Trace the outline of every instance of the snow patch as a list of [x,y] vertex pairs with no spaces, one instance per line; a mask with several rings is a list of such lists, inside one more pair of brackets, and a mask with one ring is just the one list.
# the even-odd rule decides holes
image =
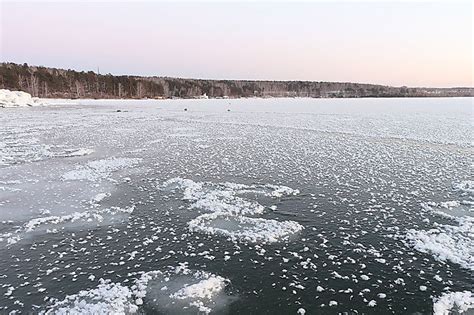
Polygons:
[[131,206],[127,208],[113,207],[102,209],[96,209],[79,212],[74,212],[70,214],[61,216],[50,216],[31,219],[22,226],[13,232],[11,232],[0,234],[0,242],[5,241],[9,246],[16,243],[29,233],[56,233],[61,230],[77,221],[84,223],[88,223],[95,222],[99,224],[104,223],[113,222],[116,216],[129,216],[134,210],[135,206]]
[[472,180],[463,180],[465,181],[454,182],[452,186],[454,190],[467,194],[474,195],[474,181]]
[[269,219],[248,217],[263,214],[265,207],[256,201],[249,199],[248,195],[256,195],[271,198],[279,198],[286,195],[297,195],[299,191],[286,186],[270,185],[249,185],[227,182],[219,184],[208,182],[196,182],[192,180],[177,177],[166,181],[159,188],[172,191],[178,189],[183,192],[183,199],[190,202],[189,208],[204,210],[210,212],[199,216],[188,223],[188,228],[192,231],[212,235],[221,235],[229,238],[235,242],[260,242],[269,243],[287,240],[293,235],[301,231],[304,227],[295,221],[285,221],[281,222]]
[[98,204],[105,199],[109,197],[110,197],[111,194],[109,193],[99,193],[92,198],[90,203],[94,205]]
[[254,215],[263,213],[264,207],[255,201],[250,201],[240,196],[244,194],[253,194],[262,195],[268,197],[281,197],[285,195],[297,195],[299,191],[286,186],[270,185],[247,185],[227,182],[221,184],[217,184],[209,182],[198,182],[188,179],[177,177],[166,181],[160,186],[164,189],[171,190],[179,189],[183,191],[183,200],[192,202],[189,208],[196,209],[200,209],[213,212],[223,212],[235,215]]
[[[422,204],[422,209],[435,216],[450,220],[454,224],[445,224],[434,222],[433,228],[426,230],[409,229],[405,236],[405,240],[408,245],[423,253],[431,254],[436,260],[444,262],[449,261],[467,269],[474,270],[474,240],[473,236],[474,226],[474,218],[468,214],[473,211],[472,204],[466,203],[471,207],[467,210],[461,206],[461,202],[457,200],[452,200],[438,203],[431,202]],[[453,184],[453,189],[465,192],[472,192],[472,181],[461,181],[463,182]]]
[[213,213],[209,214],[204,214],[189,222],[188,226],[191,231],[214,235],[218,234],[229,238],[234,241],[240,241],[256,243],[259,242],[270,243],[287,240],[293,235],[303,230],[303,226],[293,221],[284,221],[280,222],[275,220],[259,218],[253,218],[242,216],[236,216],[218,213]]
[[433,315],[448,315],[455,311],[460,314],[462,314],[468,311],[474,311],[474,296],[472,292],[468,291],[463,291],[459,292],[455,292],[445,293],[438,298],[434,298],[433,311]]
[[440,225],[436,228],[421,231],[412,229],[408,230],[406,237],[409,244],[417,250],[424,253],[428,253],[434,256],[434,258],[440,261],[449,261],[458,264],[467,269],[474,270],[474,258],[472,254],[474,251],[474,242],[472,236],[474,218],[465,217],[459,220],[459,226],[445,225]]
[[100,283],[95,289],[83,290],[78,293],[73,295],[68,295],[63,301],[57,301],[53,304],[49,306],[47,311],[40,312],[40,314],[49,315],[55,314],[58,315],[83,314],[124,314],[135,313],[137,310],[137,306],[133,304],[131,299],[132,295],[132,291],[128,288],[116,283],[113,283],[109,280],[100,279]]
[[132,167],[138,164],[142,160],[139,158],[111,158],[109,159],[105,159],[88,162],[85,166],[80,166],[73,170],[63,174],[62,179],[67,181],[70,180],[81,180],[96,181],[110,177],[111,173],[126,168]]
[[85,148],[81,148],[77,149],[67,150],[66,151],[63,156],[66,157],[73,157],[89,155],[95,152],[93,149]]
[[62,314],[132,314],[137,312],[142,305],[153,310],[168,314],[192,314],[201,313],[206,314],[221,311],[235,298],[225,292],[226,287],[230,284],[229,280],[222,277],[205,271],[188,269],[187,263],[182,263],[175,267],[171,267],[165,271],[157,271],[143,272],[130,288],[117,283],[113,283],[109,280],[100,279],[100,283],[95,289],[83,290],[76,294],[67,296],[63,301],[52,300],[46,311],[40,311],[41,315]]
[[162,313],[173,314],[192,314],[201,313],[208,314],[212,312],[217,312],[227,307],[230,302],[236,298],[229,295],[225,292],[225,288],[230,284],[229,280],[217,275],[204,271],[194,271],[189,269],[186,263],[182,263],[178,267],[172,268],[166,271],[154,271],[143,273],[132,288],[134,295],[146,306]]

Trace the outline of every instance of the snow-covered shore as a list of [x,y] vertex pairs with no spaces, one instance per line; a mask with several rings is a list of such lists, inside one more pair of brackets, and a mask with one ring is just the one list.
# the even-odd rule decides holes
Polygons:
[[21,91],[12,91],[4,89],[0,89],[0,107],[8,107],[31,106],[36,106],[43,105],[43,102],[39,98],[33,97],[28,93]]

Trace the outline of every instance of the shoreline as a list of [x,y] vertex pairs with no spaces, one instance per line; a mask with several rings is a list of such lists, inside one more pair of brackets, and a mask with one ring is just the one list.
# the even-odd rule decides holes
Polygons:
[[179,101],[183,100],[208,101],[214,101],[218,100],[222,101],[241,100],[249,100],[253,99],[258,100],[290,99],[301,99],[322,100],[353,99],[430,99],[453,98],[474,98],[474,94],[470,96],[392,96],[388,97],[386,96],[348,97],[283,97],[246,97],[224,98],[52,98],[40,97],[37,99],[44,100],[48,100],[81,101]]
[[141,99],[145,98],[154,99],[210,99],[219,98],[226,99],[249,98],[298,98],[302,97],[315,98],[382,98],[405,97],[474,97],[474,87],[446,87],[442,88],[424,87],[393,86],[369,83],[316,81],[232,80],[194,79],[152,76],[144,76],[101,74],[90,71],[88,72],[10,63],[0,63],[0,88],[27,92],[34,97],[46,98],[95,99]]

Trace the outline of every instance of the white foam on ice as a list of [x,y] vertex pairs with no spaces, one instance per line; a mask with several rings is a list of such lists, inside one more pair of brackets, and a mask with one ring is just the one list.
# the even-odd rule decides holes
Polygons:
[[229,238],[233,241],[253,242],[254,243],[271,243],[290,239],[290,237],[303,230],[303,226],[296,222],[292,221],[279,221],[261,218],[254,218],[243,216],[237,216],[219,213],[211,213],[199,216],[188,223],[188,226],[191,231],[214,235],[221,235]]
[[88,162],[85,166],[78,166],[76,169],[63,174],[62,179],[65,180],[81,180],[96,181],[108,178],[111,174],[113,172],[126,168],[132,167],[138,164],[142,160],[138,158],[108,158],[110,159],[105,159]]
[[48,306],[46,311],[39,312],[40,314],[49,315],[55,314],[60,315],[98,314],[114,314],[123,315],[137,312],[138,307],[132,302],[132,292],[129,288],[116,283],[113,283],[109,280],[100,279],[100,283],[96,288],[88,290],[83,290],[73,295],[68,295],[64,300],[54,302],[52,305]]
[[299,191],[286,186],[270,185],[248,185],[228,182],[219,184],[208,182],[196,182],[192,180],[177,177],[166,181],[161,185],[161,189],[170,190],[179,189],[183,191],[183,200],[190,201],[189,209],[199,209],[211,212],[203,214],[192,220],[188,224],[189,229],[194,232],[199,232],[211,235],[219,235],[227,237],[234,241],[271,243],[286,240],[303,229],[302,225],[293,221],[285,221],[281,222],[269,219],[248,217],[264,214],[265,207],[256,201],[248,199],[247,195],[259,195],[272,198],[279,198],[286,195],[297,195]]
[[9,107],[32,106],[36,106],[43,105],[38,98],[34,98],[28,93],[21,91],[12,91],[5,89],[0,89],[0,107]]
[[463,291],[459,292],[451,292],[442,294],[440,297],[434,298],[433,311],[433,315],[446,315],[453,314],[453,312],[458,312],[454,314],[463,314],[470,310],[469,314],[474,311],[474,294],[469,291]]

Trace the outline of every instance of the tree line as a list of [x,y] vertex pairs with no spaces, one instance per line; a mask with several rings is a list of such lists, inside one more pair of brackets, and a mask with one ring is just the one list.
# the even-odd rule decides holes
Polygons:
[[164,77],[146,77],[123,75],[99,74],[92,71],[82,71],[68,70],[38,66],[31,66],[27,64],[0,63],[0,88],[25,91],[36,97],[53,98],[195,98],[205,96],[213,98],[264,97],[397,97],[452,96],[472,96],[473,88],[450,88],[446,89],[395,87],[380,85],[343,82],[284,81],[219,80],[188,79]]

